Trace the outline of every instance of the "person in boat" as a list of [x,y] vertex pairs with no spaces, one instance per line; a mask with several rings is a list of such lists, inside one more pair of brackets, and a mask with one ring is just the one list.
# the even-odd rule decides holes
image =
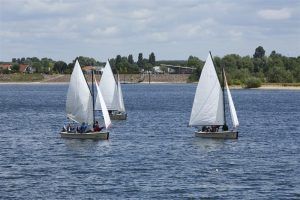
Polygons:
[[88,126],[84,123],[86,122],[82,122],[81,127],[80,125],[79,131],[80,133],[84,133],[86,131],[87,127]]
[[214,132],[218,132],[220,126],[218,125],[213,125],[211,128],[213,129],[210,131]]
[[202,128],[202,132],[210,132],[211,131],[211,127],[209,126],[203,126]]
[[94,132],[98,132],[102,130],[104,127],[100,127],[98,121],[96,121],[93,128],[94,128]]
[[207,126],[206,131],[207,132],[211,132],[212,131],[211,126]]
[[228,127],[225,123],[223,126],[223,131],[228,131]]
[[66,131],[69,132],[71,132],[71,128],[72,130],[70,123],[67,125],[67,127]]
[[74,125],[75,124],[71,124],[69,123],[67,127],[67,132],[71,132],[72,133],[76,132]]

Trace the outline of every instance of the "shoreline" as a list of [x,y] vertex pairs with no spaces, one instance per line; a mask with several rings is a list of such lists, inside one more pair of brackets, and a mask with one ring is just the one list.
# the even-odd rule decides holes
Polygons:
[[[275,84],[277,85],[271,84],[263,84],[261,87],[257,88],[243,88],[242,86],[234,85],[228,87],[231,89],[247,89],[251,90],[255,89],[262,90],[300,90],[300,86],[287,86],[281,85]],[[70,83],[68,82],[54,82],[48,81],[50,82],[39,81],[41,82],[0,82],[0,86],[3,85],[67,85]],[[160,85],[171,84],[198,84],[195,82],[196,83],[178,82],[150,82],[150,84],[154,84],[157,85],[162,84]],[[131,83],[130,82],[122,83],[122,81],[121,80],[121,84],[131,85],[132,84],[140,84],[145,85],[149,84],[149,82]]]

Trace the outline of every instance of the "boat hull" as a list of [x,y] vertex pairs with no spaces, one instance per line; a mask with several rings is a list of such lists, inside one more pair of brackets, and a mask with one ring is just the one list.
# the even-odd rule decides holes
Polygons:
[[108,140],[109,138],[109,132],[96,132],[80,133],[74,133],[64,132],[60,132],[60,134],[62,138],[77,139],[86,139],[103,140]]
[[126,120],[127,118],[127,113],[113,113],[109,114],[111,120]]
[[195,136],[198,137],[206,138],[223,139],[238,139],[238,131],[227,131],[213,132],[209,132],[195,131]]

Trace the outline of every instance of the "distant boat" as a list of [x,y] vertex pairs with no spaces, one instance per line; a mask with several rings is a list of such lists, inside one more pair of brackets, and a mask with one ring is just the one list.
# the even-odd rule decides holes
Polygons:
[[[221,87],[214,65],[211,53],[209,53],[204,66],[202,70],[201,74],[196,91],[189,124],[190,126],[201,127],[201,130],[195,131],[195,136],[200,137],[209,138],[232,139],[238,139],[238,134],[237,128],[239,125],[239,123],[236,112],[231,95],[226,79],[224,68],[222,67],[223,87]],[[228,101],[229,105],[233,128],[233,130],[228,130],[228,127],[226,123],[225,110],[225,104],[224,85],[226,85]]]
[[[75,123],[82,124],[87,128],[95,126],[94,93],[94,84],[93,86],[94,78],[94,74],[92,70],[92,92],[90,89],[79,64],[77,59],[71,76],[69,86],[67,94],[66,107],[66,111],[68,119]],[[108,128],[111,124],[108,112],[103,98],[101,92],[97,83],[96,82],[96,87],[98,94],[97,96],[99,104],[102,109],[106,131],[93,131],[88,129],[79,131],[74,127],[70,128],[65,128],[60,134],[62,138],[81,139],[108,139],[109,135]]]
[[[126,120],[127,116],[123,99],[123,96],[120,82],[119,77],[119,75],[117,75],[117,81],[115,78],[110,65],[108,60],[103,71],[102,76],[100,81],[99,86],[103,95],[103,97],[108,109],[110,117],[113,120]],[[96,110],[101,110],[101,109],[98,105],[96,102]]]

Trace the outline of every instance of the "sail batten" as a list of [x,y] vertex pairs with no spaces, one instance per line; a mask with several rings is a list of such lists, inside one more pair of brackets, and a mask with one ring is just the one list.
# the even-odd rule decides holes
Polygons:
[[189,125],[191,126],[214,125],[224,125],[224,116],[223,93],[221,87],[210,53],[207,58],[200,77],[197,87],[193,104]]
[[93,124],[93,115],[92,98],[91,93],[88,86],[79,64],[77,60],[76,61],[73,71],[71,75],[69,86],[67,94],[66,109],[67,116],[74,121],[81,123],[84,122],[89,124]]

